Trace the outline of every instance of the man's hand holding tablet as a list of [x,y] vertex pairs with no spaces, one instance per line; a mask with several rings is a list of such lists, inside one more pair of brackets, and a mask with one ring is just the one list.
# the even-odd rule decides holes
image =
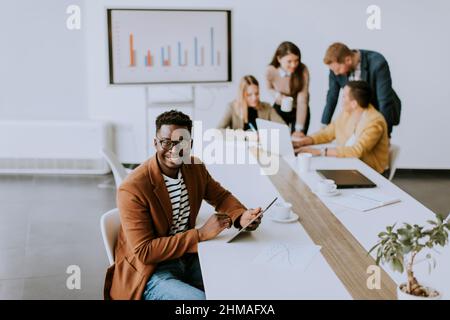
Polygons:
[[278,198],[277,197],[262,211],[261,212],[261,208],[251,209],[244,212],[241,216],[240,221],[239,221],[242,228],[234,235],[227,241],[228,243],[235,239],[241,232],[246,231],[252,231],[256,229],[259,225],[260,224],[263,213],[267,211]]
[[247,226],[244,231],[254,231],[258,227],[261,222],[263,215],[261,212],[261,207],[259,207],[255,209],[250,209],[244,212],[241,216],[239,222],[241,226]]

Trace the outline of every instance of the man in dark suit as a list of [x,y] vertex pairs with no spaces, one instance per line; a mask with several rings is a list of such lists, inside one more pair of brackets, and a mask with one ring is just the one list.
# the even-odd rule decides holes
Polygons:
[[359,80],[366,81],[370,86],[373,92],[371,102],[383,115],[388,125],[388,134],[391,135],[393,125],[398,125],[400,120],[401,106],[401,102],[395,91],[393,90],[391,76],[388,64],[385,58],[379,52],[364,50],[350,50],[345,44],[339,43],[333,43],[327,50],[324,59],[324,63],[330,68],[329,79],[329,86],[326,104],[324,108],[321,122],[324,126],[330,123],[338,100],[340,89],[345,87],[349,80]]

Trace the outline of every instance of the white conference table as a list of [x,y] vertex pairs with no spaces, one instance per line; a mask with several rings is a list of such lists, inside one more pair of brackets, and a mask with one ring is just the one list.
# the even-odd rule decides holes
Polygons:
[[[351,297],[320,253],[314,259],[305,272],[285,272],[251,263],[257,254],[269,244],[281,242],[285,243],[314,244],[299,223],[282,224],[272,221],[266,215],[258,229],[231,243],[225,242],[237,230],[234,228],[224,231],[217,238],[199,243],[199,254],[206,295],[207,299],[316,299],[324,298],[331,299],[351,299]],[[208,169],[213,177],[229,190],[243,203],[248,207],[266,206],[275,196],[281,196],[266,176],[260,175],[259,165],[208,165]],[[201,218],[199,225],[214,211],[208,204],[201,211]]]
[[[274,222],[268,216],[270,212],[263,219],[261,225],[256,231],[246,234],[236,242],[225,243],[235,230],[226,230],[214,239],[200,243],[198,249],[207,299],[353,299],[350,294],[320,252],[315,256],[305,270],[283,269],[253,263],[254,258],[269,245],[277,243],[314,245],[299,221],[289,224]],[[378,185],[379,189],[400,198],[402,202],[365,212],[361,212],[333,204],[331,198],[319,197],[327,207],[367,251],[377,242],[377,235],[388,225],[405,222],[423,224],[435,215],[431,211],[358,159],[346,159],[313,157],[312,162],[312,170],[306,174],[298,174],[312,191],[320,178],[315,169],[357,169]],[[267,176],[262,175],[259,166],[255,164],[206,164],[210,174],[248,207],[266,206],[274,197],[280,194]],[[417,280],[434,287],[443,293],[443,299],[448,296],[445,291],[450,289],[450,276],[446,275],[450,267],[450,247],[441,249],[441,255],[437,255],[437,267],[429,276],[426,263],[419,263],[415,268]],[[212,207],[205,203],[201,208],[197,225],[201,225],[214,211]],[[388,266],[382,266],[396,284],[403,283],[406,275],[393,272]],[[284,159],[298,173],[295,158]],[[242,152],[246,152],[242,144],[236,148]],[[355,192],[355,190],[342,190],[343,194]]]
[[[355,237],[368,252],[378,240],[378,233],[385,230],[386,226],[396,224],[396,228],[406,222],[412,224],[424,225],[429,226],[426,220],[435,220],[435,214],[407,193],[358,159],[350,158],[332,158],[314,157],[312,163],[312,171],[306,174],[301,174],[301,179],[314,191],[317,183],[321,179],[315,170],[320,169],[357,169],[377,185],[376,189],[400,199],[400,202],[365,212],[362,212],[335,204],[332,197],[318,196],[329,209]],[[414,268],[416,279],[437,289],[443,294],[443,299],[448,299],[450,296],[446,291],[450,290],[450,246],[436,248],[438,252],[431,251],[437,262],[436,268],[429,273],[427,262],[420,258],[425,258],[426,250],[418,256],[417,263]],[[396,284],[405,283],[406,275],[394,271],[388,266],[382,266]],[[358,189],[339,190],[343,195],[353,193]],[[288,160],[292,168],[297,168],[295,159]],[[375,253],[370,254],[375,258]]]

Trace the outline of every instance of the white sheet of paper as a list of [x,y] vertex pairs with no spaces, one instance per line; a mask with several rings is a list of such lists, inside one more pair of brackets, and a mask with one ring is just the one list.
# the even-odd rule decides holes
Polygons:
[[391,195],[384,193],[379,190],[375,189],[366,189],[355,193],[355,196],[360,197],[358,198],[366,199],[378,202],[381,205],[387,205],[395,203],[400,202],[400,199]]
[[[330,200],[334,203],[346,207],[360,211],[367,211],[371,210],[387,205],[396,203],[400,201],[399,199],[385,197],[383,199],[381,195],[374,193],[365,193],[361,192],[360,195],[356,194],[339,196],[334,198]],[[380,199],[380,201],[373,200],[375,199]]]
[[320,251],[321,247],[316,245],[302,245],[300,244],[296,245],[284,243],[274,243],[263,248],[259,254],[255,258],[252,263],[255,264],[260,264],[277,268],[288,269],[305,270],[314,258]]

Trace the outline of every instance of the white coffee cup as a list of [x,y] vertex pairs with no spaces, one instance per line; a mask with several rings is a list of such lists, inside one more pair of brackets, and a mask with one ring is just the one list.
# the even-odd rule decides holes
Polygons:
[[328,179],[323,179],[325,180],[321,180],[318,184],[318,191],[323,194],[332,193],[336,191],[337,189],[337,185],[336,185],[334,180]]
[[291,112],[293,107],[293,98],[291,97],[284,97],[281,102],[281,111],[286,112]]
[[299,171],[302,173],[304,173],[310,171],[311,162],[312,154],[310,153],[300,153],[297,157]]
[[290,203],[284,202],[276,202],[274,205],[274,217],[277,219],[282,220],[286,220],[290,217],[291,209],[292,211],[292,206]]

